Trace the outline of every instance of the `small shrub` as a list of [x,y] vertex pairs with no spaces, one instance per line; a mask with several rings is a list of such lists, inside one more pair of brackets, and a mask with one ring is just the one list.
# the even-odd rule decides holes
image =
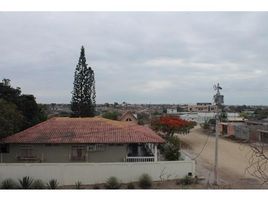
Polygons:
[[82,183],[83,182],[77,181],[75,184],[75,189],[81,189]]
[[209,129],[210,127],[209,123],[206,121],[202,124],[201,125],[203,129]]
[[32,185],[33,181],[33,179],[28,176],[26,176],[21,179],[19,179],[20,188],[23,189],[30,189]]
[[6,179],[2,181],[1,185],[1,189],[16,189],[16,183],[11,179]]
[[120,189],[121,185],[116,177],[110,177],[107,181],[105,185],[105,188],[108,189]]
[[179,160],[180,156],[180,141],[178,137],[174,136],[167,138],[166,143],[164,146],[164,155],[166,159],[166,160],[170,161],[175,160]]
[[185,185],[190,185],[194,183],[195,181],[192,177],[192,176],[187,175],[182,179],[181,179],[176,183],[180,184]]
[[199,180],[198,176],[195,176],[193,179],[193,183],[196,184],[200,183],[199,182]]
[[135,185],[132,183],[128,183],[127,185],[127,189],[135,189]]
[[48,182],[47,187],[49,189],[57,189],[58,187],[58,183],[56,179],[52,179]]
[[151,177],[147,174],[143,174],[139,179],[139,187],[143,189],[150,189],[152,186],[152,181]]
[[32,189],[45,189],[45,185],[43,181],[39,179],[37,180],[35,180],[32,185]]

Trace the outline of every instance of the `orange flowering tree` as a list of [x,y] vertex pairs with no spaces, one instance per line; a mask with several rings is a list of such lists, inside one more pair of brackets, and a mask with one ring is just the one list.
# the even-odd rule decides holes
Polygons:
[[157,131],[160,131],[165,134],[165,137],[171,137],[176,133],[182,134],[186,134],[189,133],[190,129],[194,127],[195,126],[195,122],[184,120],[178,117],[170,116],[163,116],[159,118],[152,121],[152,128]]

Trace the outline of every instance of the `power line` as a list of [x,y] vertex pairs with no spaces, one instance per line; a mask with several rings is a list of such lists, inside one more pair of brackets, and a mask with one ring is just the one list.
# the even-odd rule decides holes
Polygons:
[[205,148],[208,143],[208,140],[211,135],[212,132],[210,132],[207,136],[206,140],[201,150],[197,155],[196,157],[192,158],[192,160],[195,160],[201,155]]

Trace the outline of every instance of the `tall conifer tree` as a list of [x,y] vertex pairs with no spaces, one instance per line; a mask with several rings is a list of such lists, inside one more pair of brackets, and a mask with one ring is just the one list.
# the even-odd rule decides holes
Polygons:
[[95,90],[95,83],[94,72],[91,67],[88,67],[86,63],[85,52],[85,50],[83,46],[82,46],[80,55],[78,63],[75,70],[74,79],[74,86],[72,94],[71,107],[71,108],[73,112],[73,116],[78,117],[91,117],[95,116],[95,109],[96,103],[95,99],[96,95]]

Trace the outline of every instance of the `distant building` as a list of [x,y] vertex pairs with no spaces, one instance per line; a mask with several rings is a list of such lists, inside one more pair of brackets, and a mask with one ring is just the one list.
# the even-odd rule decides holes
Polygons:
[[226,137],[233,137],[237,139],[248,140],[250,139],[250,132],[248,126],[243,122],[221,122],[221,123],[217,125],[218,132],[223,136]]
[[259,134],[259,140],[264,143],[268,143],[268,130],[258,130]]
[[191,112],[189,113],[184,113],[181,115],[179,116],[183,119],[187,120],[194,121],[201,124],[205,122],[210,120],[211,119],[215,119],[215,117],[216,113],[202,112],[195,112],[191,113]]
[[249,120],[250,121],[243,121],[245,122],[239,121],[234,121],[222,122],[217,125],[217,129],[222,136],[227,137],[233,137],[237,139],[241,139],[244,140],[251,142],[257,142],[268,143],[268,121],[264,120],[257,120],[253,121]]
[[208,106],[213,104],[210,103],[198,103],[195,105],[202,106]]
[[246,123],[249,128],[250,134],[250,141],[255,142],[263,142],[267,143],[267,139],[266,139],[268,136],[267,137],[268,125],[268,119],[264,119],[262,120],[248,120]]
[[137,115],[132,113],[131,111],[128,111],[124,113],[119,119],[121,121],[132,122],[136,124],[138,123],[137,116]]
[[167,114],[178,114],[177,109],[178,108],[168,108],[167,110]]
[[188,112],[216,112],[216,105],[212,105],[211,103],[198,103],[195,105],[188,105]]
[[[214,112],[189,112],[187,113],[181,113],[180,117],[183,119],[188,120],[194,121],[198,123],[203,123],[209,121],[211,119],[215,119],[216,113]],[[239,113],[227,113],[227,118],[228,122],[242,122],[244,121],[240,116],[239,118]]]

